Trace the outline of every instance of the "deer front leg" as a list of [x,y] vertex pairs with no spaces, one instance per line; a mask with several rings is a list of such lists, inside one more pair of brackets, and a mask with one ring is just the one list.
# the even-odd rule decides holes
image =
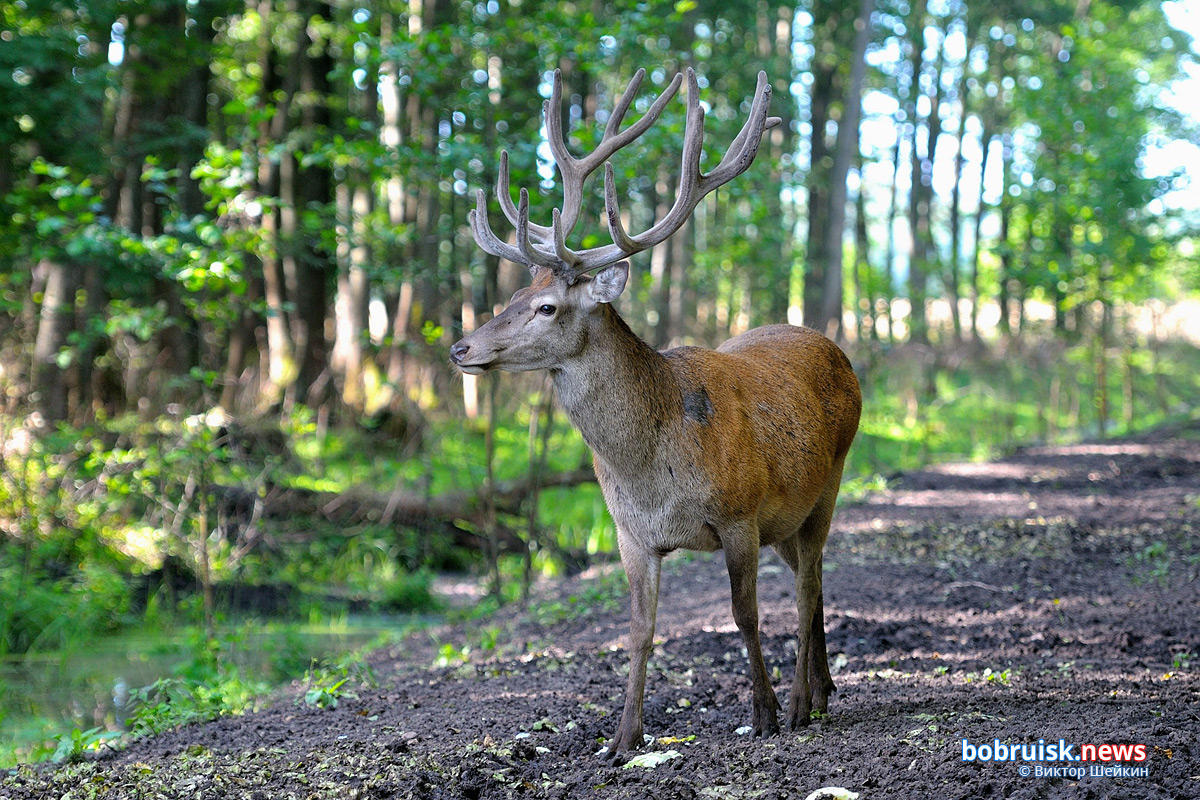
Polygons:
[[770,683],[761,650],[757,601],[757,574],[759,555],[759,537],[756,523],[748,523],[722,534],[721,539],[730,578],[734,621],[742,634],[747,650],[752,681],[753,731],[755,736],[771,736],[780,732],[776,713],[780,706]]
[[608,756],[613,759],[619,751],[637,749],[643,745],[643,703],[647,664],[653,645],[662,557],[648,550],[619,528],[618,541],[622,563],[629,583],[631,603],[631,622],[629,642],[630,661],[623,712],[616,734],[610,742]]

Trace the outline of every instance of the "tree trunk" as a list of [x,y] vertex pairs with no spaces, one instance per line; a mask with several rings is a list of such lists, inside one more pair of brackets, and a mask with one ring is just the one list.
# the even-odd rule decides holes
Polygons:
[[972,341],[978,345],[981,341],[978,322],[980,299],[979,271],[982,249],[981,235],[986,204],[984,198],[984,183],[989,159],[990,147],[992,135],[990,121],[985,117],[983,121],[983,128],[980,139],[982,150],[980,170],[979,174],[980,186],[977,211],[974,219],[973,242],[970,275],[970,307],[969,326]]
[[966,53],[960,66],[961,70],[956,90],[959,107],[959,117],[954,165],[954,181],[950,206],[950,250],[946,271],[954,343],[961,343],[963,339],[963,326],[959,311],[961,296],[960,284],[962,255],[965,249],[963,238],[965,232],[961,222],[962,183],[965,161],[963,150],[966,134],[966,126],[970,111],[970,100],[971,94],[969,85],[971,52],[975,45],[975,32],[972,28],[972,16],[968,14],[966,21]]
[[818,328],[833,338],[843,339],[842,324],[843,296],[843,235],[845,224],[847,200],[847,179],[850,167],[859,150],[859,122],[861,115],[861,100],[866,67],[865,52],[870,39],[870,22],[875,0],[860,0],[858,15],[854,22],[855,34],[851,56],[850,74],[843,100],[843,111],[838,126],[836,149],[829,175],[829,204],[823,289]]
[[356,175],[357,180],[343,182],[336,188],[339,222],[339,265],[334,313],[335,340],[330,365],[339,378],[341,402],[349,409],[360,414],[365,410],[364,359],[363,345],[367,335],[369,288],[367,265],[369,261],[369,248],[365,241],[364,219],[370,211],[370,191],[361,183],[362,177]]
[[[825,328],[822,316],[825,305],[823,295],[828,285],[825,274],[830,258],[829,218],[832,160],[827,143],[826,130],[835,89],[836,66],[815,61],[813,67],[813,82],[810,94],[810,167],[807,180],[808,212],[808,227],[806,253],[807,270],[803,287],[803,320],[805,325],[821,329]],[[820,30],[814,22],[814,31]]]
[[60,351],[67,345],[68,335],[74,328],[74,305],[81,274],[77,266],[57,261],[47,261],[40,266],[47,274],[33,354],[34,366],[34,383],[38,391],[38,408],[49,426],[67,419],[69,414],[69,395],[68,372],[58,361]]
[[[872,267],[870,257],[870,241],[867,223],[865,194],[861,181],[855,202],[855,249],[856,275],[862,275],[855,283],[860,286],[857,315],[859,320],[859,342],[869,340],[877,342],[879,338],[876,315],[878,300],[876,286],[877,282]],[[860,157],[859,164],[860,177],[862,172],[862,161]]]
[[[264,207],[261,225],[263,237],[267,244],[261,260],[266,322],[266,349],[267,373],[264,377],[263,403],[270,404],[278,402],[295,377],[295,357],[286,308],[288,302],[281,256],[283,247],[280,236],[281,210],[274,203]],[[289,69],[281,82],[276,72],[276,62],[272,37],[274,20],[272,0],[258,0],[261,26],[258,48],[262,87],[258,145],[256,149],[258,194],[270,198],[280,198],[281,184],[279,162],[271,156],[275,143],[284,139],[290,99],[295,90],[294,71]],[[272,98],[278,94],[281,99],[272,106]]]
[[891,181],[891,190],[886,221],[886,250],[883,274],[885,309],[887,320],[889,344],[894,344],[896,340],[895,326],[892,311],[892,303],[895,298],[896,284],[894,277],[896,273],[896,239],[895,232],[899,206],[899,178],[901,170],[901,146],[905,136],[906,127],[898,112],[895,127],[895,141],[892,154],[893,173]]
[[1012,202],[1009,191],[1013,154],[1012,133],[1006,131],[1002,136],[1001,169],[1002,179],[1000,205],[1000,220],[999,243],[1000,262],[997,300],[999,305],[999,330],[1006,339],[1012,337],[1012,328],[1010,318],[1010,283],[1013,273],[1013,247],[1010,241],[1011,233]]
[[[329,392],[327,344],[325,330],[329,288],[336,275],[336,261],[320,240],[321,222],[305,223],[305,215],[315,215],[316,220],[326,219],[333,196],[331,168],[322,163],[303,164],[297,153],[283,163],[292,170],[292,193],[290,197],[290,230],[284,230],[293,237],[284,260],[285,275],[290,275],[295,290],[291,298],[296,307],[291,334],[297,348],[298,373],[295,387],[296,399],[314,407],[322,405]],[[303,133],[302,145],[312,148],[329,133],[331,118],[329,103],[331,88],[328,77],[334,65],[327,43],[315,39],[329,7],[316,0],[296,0],[297,10],[307,20],[317,20],[302,28],[297,43],[298,88],[306,101],[299,106],[297,129]]]
[[915,0],[908,22],[910,33],[910,68],[911,82],[908,101],[909,117],[912,121],[911,138],[911,172],[908,218],[911,241],[909,258],[910,340],[920,343],[928,343],[926,312],[928,251],[926,245],[929,234],[930,196],[926,191],[926,185],[932,176],[924,174],[926,167],[932,168],[932,147],[937,140],[931,135],[937,109],[935,104],[926,118],[927,134],[926,156],[921,155],[918,141],[921,127],[918,117],[918,98],[921,93],[921,76],[924,70],[924,34],[926,19],[926,0]]

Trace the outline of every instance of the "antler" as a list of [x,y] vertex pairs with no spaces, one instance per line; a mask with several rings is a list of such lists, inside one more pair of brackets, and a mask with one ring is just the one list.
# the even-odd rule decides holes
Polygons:
[[[694,71],[688,67],[685,132],[678,195],[668,214],[644,233],[630,236],[621,223],[613,169],[608,159],[616,151],[641,136],[659,117],[665,106],[677,92],[684,76],[678,73],[641,119],[621,132],[620,127],[646,72],[640,68],[615,104],[598,147],[582,159],[573,157],[567,149],[560,120],[562,87],[561,72],[555,71],[551,98],[542,107],[551,150],[563,180],[563,210],[554,209],[549,227],[528,221],[528,193],[523,187],[515,207],[510,195],[508,153],[501,154],[496,192],[502,211],[516,230],[516,246],[501,241],[489,227],[484,190],[477,191],[476,207],[468,215],[476,242],[488,253],[537,269],[549,268],[573,283],[583,274],[658,245],[680,228],[704,196],[747,170],[757,153],[763,133],[781,122],[780,118],[767,116],[771,93],[765,72],[760,71],[748,119],[716,167],[706,175],[700,169],[705,113],[699,102],[699,89]],[[577,223],[582,204],[584,182],[603,163],[605,167],[605,206],[612,244],[576,251],[564,244]]]

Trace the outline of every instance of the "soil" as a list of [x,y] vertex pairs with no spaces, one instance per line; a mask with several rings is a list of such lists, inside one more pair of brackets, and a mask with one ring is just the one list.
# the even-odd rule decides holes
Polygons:
[[[844,787],[864,798],[1200,798],[1200,423],[1124,440],[1027,449],[992,464],[949,464],[902,476],[886,491],[839,510],[825,559],[826,630],[837,689],[828,714],[802,731],[759,740],[738,731],[749,723],[749,676],[740,637],[730,618],[728,585],[721,556],[671,556],[666,564],[646,704],[646,732],[657,738],[645,750],[670,756],[655,766],[609,765],[596,753],[615,729],[622,702],[627,601],[618,567],[545,586],[527,610],[421,633],[371,658],[377,684],[356,687],[333,708],[308,707],[301,684],[265,710],[184,727],[81,764],[21,769],[0,778],[0,797],[335,798],[804,798],[821,787]],[[770,551],[763,551],[759,589],[765,658],[785,708],[793,669],[796,617],[792,575]],[[964,761],[966,746],[1067,743],[1077,757],[1085,744],[1143,744],[1144,760],[1104,762]],[[474,648],[466,662],[434,667],[443,645]],[[1125,775],[1090,774],[1114,766],[1133,771]]]

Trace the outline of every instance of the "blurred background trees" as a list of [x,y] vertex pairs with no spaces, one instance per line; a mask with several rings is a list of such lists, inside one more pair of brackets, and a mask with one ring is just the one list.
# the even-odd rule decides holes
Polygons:
[[[171,569],[200,584],[209,622],[223,582],[339,588],[347,601],[410,603],[421,568],[487,565],[500,594],[504,559],[521,575],[578,567],[612,547],[611,524],[587,478],[585,448],[555,413],[543,375],[461,379],[445,360],[449,344],[487,319],[527,278],[522,269],[481,253],[465,226],[476,188],[493,189],[500,149],[509,150],[514,184],[532,189],[533,218],[547,220],[560,198],[540,120],[553,69],[563,71],[572,147],[588,150],[635,69],[650,71],[633,117],[685,66],[699,73],[708,139],[722,147],[742,124],[758,69],[771,76],[778,126],[745,176],[708,199],[673,240],[634,259],[635,279],[620,308],[635,330],[658,347],[717,343],[754,325],[784,321],[814,325],[843,343],[865,384],[867,413],[848,475],[861,487],[934,458],[980,457],[1025,441],[1116,434],[1192,413],[1196,405],[1196,200],[1184,167],[1197,161],[1197,131],[1172,88],[1194,61],[1190,38],[1170,26],[1162,4],[1137,0],[807,0],[803,2],[459,0],[17,0],[0,4],[0,487],[0,589],[24,598],[40,586],[67,617],[76,603],[103,602],[96,625],[117,626],[156,597],[175,603]],[[630,229],[645,229],[673,200],[683,123],[680,104],[614,164]],[[54,625],[9,611],[0,616],[0,652],[32,648]],[[597,185],[574,244],[589,247],[606,237]]]
[[[550,70],[562,70],[571,95],[561,110],[579,147],[587,149],[616,93],[639,65],[651,68],[645,104],[684,65],[701,73],[709,138],[718,142],[739,124],[756,70],[767,70],[775,85],[774,112],[785,117],[751,175],[701,207],[687,229],[636,265],[641,278],[623,311],[657,345],[716,342],[763,321],[802,321],[850,343],[1006,343],[1027,325],[1030,302],[1051,307],[1056,335],[1078,339],[1091,326],[1110,336],[1121,304],[1179,297],[1190,288],[1169,269],[1189,257],[1193,218],[1165,210],[1184,173],[1147,174],[1146,150],[1196,138],[1193,124],[1165,101],[1191,50],[1154,2],[1045,2],[1009,4],[846,2],[451,2],[57,2],[22,1],[4,5],[0,179],[6,397],[52,423],[131,413],[153,416],[174,402],[246,415],[304,406],[346,421],[384,409],[397,416],[456,405],[455,375],[443,367],[442,348],[504,301],[523,276],[476,249],[463,226],[475,187],[492,188],[500,148],[510,149],[515,183],[535,188],[535,212],[545,217],[558,196],[539,125]],[[616,165],[631,217],[643,225],[671,201],[681,126],[678,112]],[[592,212],[583,240],[605,235]]]
[[[449,2],[24,2],[4,8],[0,182],[6,396],[51,424],[133,412],[153,416],[173,402],[247,415],[306,406],[345,421],[381,411],[403,416],[458,404],[441,349],[505,300],[523,276],[477,251],[463,225],[474,188],[493,186],[499,149],[510,149],[515,183],[535,188],[535,213],[547,216],[558,195],[539,130],[550,70],[562,69],[570,94],[561,112],[585,149],[626,80],[639,65],[651,69],[644,103],[685,65],[699,71],[713,142],[737,129],[756,70],[766,69],[776,88],[774,112],[784,116],[750,176],[703,205],[687,229],[636,265],[641,276],[623,311],[654,344],[712,343],[766,321],[804,322],[851,343],[1005,343],[1028,323],[1031,302],[1052,308],[1055,334],[1077,339],[1092,327],[1110,336],[1123,304],[1178,297],[1191,288],[1170,268],[1189,256],[1192,219],[1166,210],[1184,173],[1148,174],[1147,149],[1196,137],[1190,121],[1167,104],[1167,91],[1190,57],[1190,44],[1155,3],[793,3]],[[621,155],[617,171],[635,227],[652,219],[673,197],[681,119],[677,109],[636,152]],[[583,239],[604,236],[594,212]]]

